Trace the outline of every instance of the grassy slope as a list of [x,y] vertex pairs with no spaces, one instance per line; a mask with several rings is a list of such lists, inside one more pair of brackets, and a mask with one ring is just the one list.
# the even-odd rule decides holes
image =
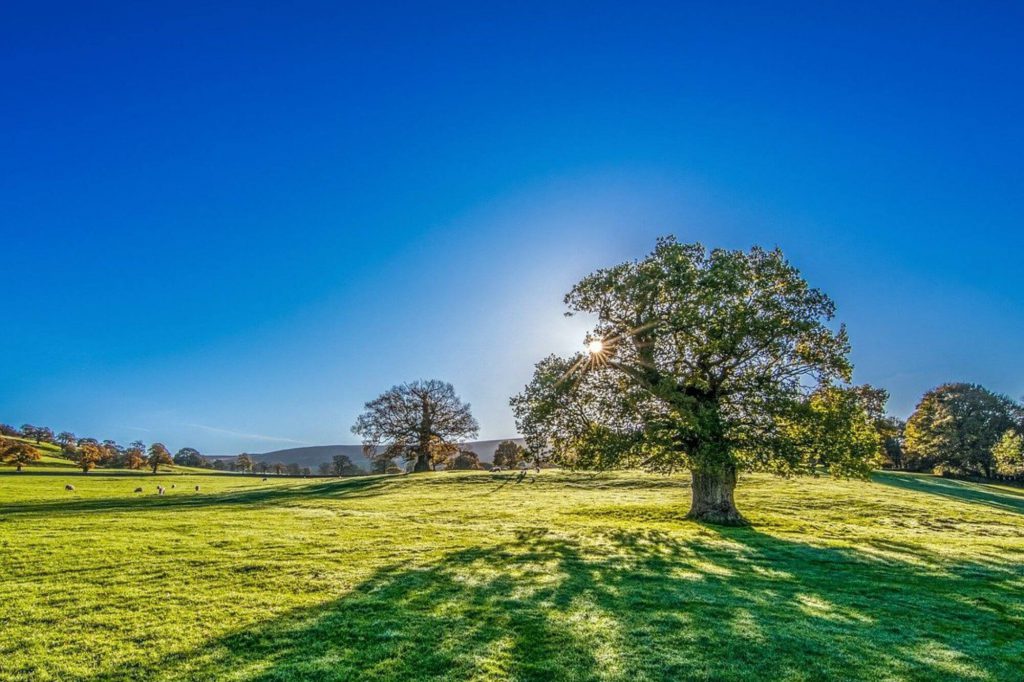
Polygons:
[[[78,466],[75,462],[67,458],[57,444],[43,442],[37,443],[33,440],[17,437],[3,436],[4,439],[22,441],[30,444],[40,452],[41,456],[39,460],[22,465],[25,470],[49,473],[60,473],[54,470],[66,469],[77,470]],[[176,466],[171,467],[161,465],[160,471],[170,473],[220,473],[213,470],[191,467]],[[92,471],[97,472],[139,474],[140,472],[127,469],[99,468]],[[16,465],[0,463],[0,472],[16,471]]]
[[[1019,491],[889,473],[870,483],[747,477],[737,495],[754,529],[717,529],[682,521],[689,493],[681,480],[635,474],[591,476],[544,471],[535,481],[477,473],[314,481],[203,476],[147,477],[67,476],[78,490],[66,494],[60,476],[0,476],[0,678],[29,679],[504,679],[751,679],[1022,679],[1024,673],[1024,498]],[[163,498],[149,492],[160,479],[178,484]],[[131,493],[141,480],[147,494]]]

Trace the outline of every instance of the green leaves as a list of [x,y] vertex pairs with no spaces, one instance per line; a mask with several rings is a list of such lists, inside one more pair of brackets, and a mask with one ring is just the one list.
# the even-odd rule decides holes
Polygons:
[[824,293],[809,286],[778,249],[712,250],[664,237],[646,258],[600,270],[582,279],[564,298],[570,312],[597,316],[593,337],[603,341],[604,350],[597,356],[549,357],[538,364],[532,381],[512,402],[519,428],[535,453],[543,451],[573,466],[622,466],[639,464],[655,470],[746,468],[799,474],[823,463],[839,473],[861,475],[880,450],[880,443],[860,397],[837,387],[851,378],[850,345],[844,326],[829,326],[836,307]]

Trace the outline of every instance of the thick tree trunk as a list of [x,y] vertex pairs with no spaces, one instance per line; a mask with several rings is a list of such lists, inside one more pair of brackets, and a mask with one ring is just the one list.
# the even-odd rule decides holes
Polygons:
[[692,470],[692,504],[687,519],[714,524],[735,526],[748,524],[735,506],[734,493],[737,477],[735,466],[729,465],[720,469],[700,470]]
[[431,470],[429,459],[429,455],[425,453],[420,453],[417,458],[413,471],[416,472],[426,472]]

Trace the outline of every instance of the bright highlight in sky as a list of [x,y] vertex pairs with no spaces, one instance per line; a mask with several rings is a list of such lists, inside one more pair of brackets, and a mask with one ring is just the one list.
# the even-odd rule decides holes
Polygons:
[[588,351],[592,354],[596,355],[602,353],[604,349],[603,341],[599,339],[596,339],[589,342],[588,347]]

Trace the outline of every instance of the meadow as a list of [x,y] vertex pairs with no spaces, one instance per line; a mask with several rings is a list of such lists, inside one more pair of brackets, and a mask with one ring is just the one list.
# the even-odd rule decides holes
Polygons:
[[[20,475],[5,468],[0,479],[0,680],[354,680],[358,679],[601,680],[820,680],[1021,680],[1024,671],[1024,490],[901,473],[877,473],[871,482],[746,476],[737,491],[739,506],[754,524],[747,528],[721,528],[684,521],[690,495],[684,478],[635,473],[591,474],[546,470],[535,476],[476,472],[340,479],[281,479],[226,475],[77,473],[40,465]],[[156,484],[175,487],[157,497]]]

